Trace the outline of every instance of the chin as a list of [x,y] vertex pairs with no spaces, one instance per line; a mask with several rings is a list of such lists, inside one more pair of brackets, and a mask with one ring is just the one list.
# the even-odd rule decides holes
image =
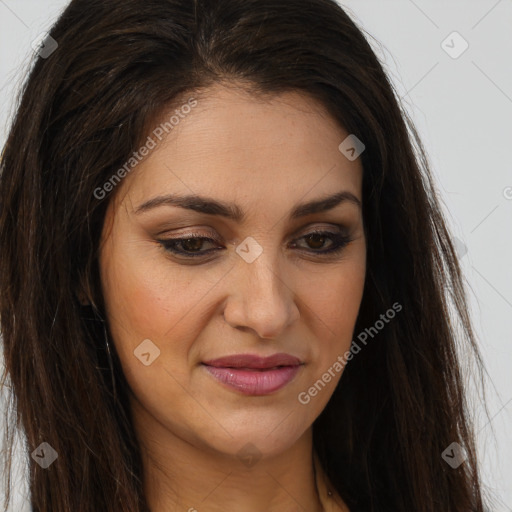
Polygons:
[[289,420],[294,415],[291,415],[286,418],[286,414],[281,414],[280,418],[280,422],[272,422],[272,426],[267,428],[262,426],[261,421],[261,415],[253,418],[250,425],[244,425],[238,424],[237,428],[226,428],[227,432],[222,431],[222,435],[202,440],[214,451],[239,458],[244,456],[253,454],[257,457],[270,457],[278,455],[282,453],[297,443],[306,430],[312,425],[308,424],[301,425]]

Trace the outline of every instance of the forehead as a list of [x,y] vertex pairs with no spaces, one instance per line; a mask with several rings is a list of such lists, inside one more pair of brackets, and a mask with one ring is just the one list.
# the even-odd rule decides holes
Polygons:
[[[304,93],[291,91],[263,99],[243,90],[217,85],[198,97],[196,106],[175,119],[172,130],[160,141],[152,135],[156,143],[150,154],[123,180],[122,187],[134,206],[153,195],[171,192],[186,194],[205,194],[227,200],[239,197],[256,205],[262,201],[278,204],[288,197],[294,202],[299,199],[328,194],[344,189],[360,197],[362,170],[359,158],[351,162],[339,151],[338,146],[349,134],[319,103]],[[163,112],[155,127],[172,117],[176,107],[171,112]]]

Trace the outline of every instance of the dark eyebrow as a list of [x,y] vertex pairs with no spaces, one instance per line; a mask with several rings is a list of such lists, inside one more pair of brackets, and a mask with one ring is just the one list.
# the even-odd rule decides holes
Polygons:
[[[160,206],[165,205],[175,206],[191,210],[210,215],[216,215],[221,216],[239,223],[243,222],[246,217],[242,209],[237,205],[233,203],[227,203],[202,196],[192,194],[183,196],[168,194],[170,195],[158,196],[143,203],[134,210],[135,214],[139,214]],[[296,206],[289,215],[290,220],[299,218],[316,213],[327,211],[345,202],[349,202],[361,207],[361,201],[349,191],[342,191],[332,195],[318,199]]]

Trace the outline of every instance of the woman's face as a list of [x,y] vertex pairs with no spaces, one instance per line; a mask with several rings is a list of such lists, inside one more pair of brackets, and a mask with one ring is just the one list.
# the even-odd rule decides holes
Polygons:
[[[350,347],[365,280],[365,242],[362,218],[362,168],[359,159],[348,160],[337,147],[349,135],[311,99],[296,92],[285,93],[268,104],[242,92],[217,86],[187,114],[179,116],[179,121],[162,141],[150,133],[156,147],[117,185],[119,194],[109,206],[101,245],[100,268],[109,326],[129,385],[135,421],[144,430],[180,439],[196,447],[234,455],[249,442],[264,455],[277,454],[298,441],[325,407],[343,373],[332,369]],[[309,205],[341,193],[338,198],[316,206]],[[275,359],[260,360],[276,354],[286,354]],[[237,355],[223,362],[213,360]],[[187,195],[202,198],[185,201]],[[189,241],[170,243],[179,237]]]

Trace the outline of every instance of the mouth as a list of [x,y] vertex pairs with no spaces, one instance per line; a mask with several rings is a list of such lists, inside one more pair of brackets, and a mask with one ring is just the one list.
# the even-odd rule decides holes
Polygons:
[[287,385],[301,369],[304,364],[298,357],[280,353],[267,357],[263,357],[247,354],[235,355],[207,361],[201,363],[211,376],[227,387],[247,395],[267,395],[277,391]]

